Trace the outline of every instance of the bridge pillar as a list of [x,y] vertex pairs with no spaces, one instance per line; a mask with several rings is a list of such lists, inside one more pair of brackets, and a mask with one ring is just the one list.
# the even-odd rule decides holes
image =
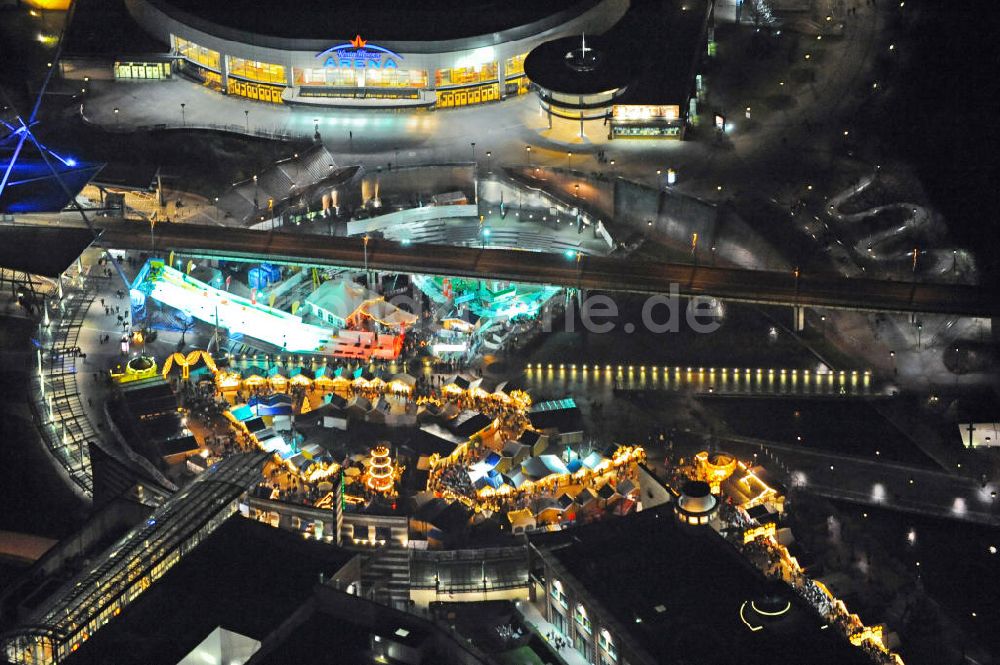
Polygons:
[[794,326],[794,331],[799,332],[803,331],[805,327],[805,308],[801,306],[793,306]]

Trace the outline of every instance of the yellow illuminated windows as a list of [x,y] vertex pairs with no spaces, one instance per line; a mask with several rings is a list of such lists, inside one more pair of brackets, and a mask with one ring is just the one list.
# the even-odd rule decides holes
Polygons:
[[238,77],[260,82],[285,85],[286,81],[286,71],[284,66],[239,58],[227,56],[227,62],[229,74]]
[[427,72],[423,70],[411,70],[343,67],[329,67],[325,68],[293,68],[293,81],[296,86],[357,87],[400,87],[423,88],[427,83]]
[[220,56],[219,52],[200,46],[182,38],[174,36],[176,53],[185,59],[194,63],[217,71],[220,70]]
[[520,75],[524,73],[524,60],[527,54],[516,55],[510,58],[505,61],[505,77],[512,77]]
[[449,69],[441,69],[436,72],[435,82],[437,87],[472,84],[482,82],[493,81],[497,80],[498,64],[494,61],[485,63],[477,67],[461,67]]

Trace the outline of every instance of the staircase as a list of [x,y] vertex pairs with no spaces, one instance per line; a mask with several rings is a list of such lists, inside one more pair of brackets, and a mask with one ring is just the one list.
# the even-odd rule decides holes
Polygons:
[[409,551],[403,548],[386,546],[365,556],[362,566],[362,587],[366,596],[377,602],[399,609],[408,609],[410,597],[410,558]]

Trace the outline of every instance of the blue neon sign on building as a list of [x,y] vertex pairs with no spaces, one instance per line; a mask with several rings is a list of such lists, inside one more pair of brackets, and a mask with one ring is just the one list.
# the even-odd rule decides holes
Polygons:
[[357,34],[355,38],[346,43],[331,47],[320,53],[316,57],[322,59],[324,67],[348,68],[364,68],[387,69],[399,67],[398,60],[403,60],[402,56],[388,49],[375,45],[371,45]]

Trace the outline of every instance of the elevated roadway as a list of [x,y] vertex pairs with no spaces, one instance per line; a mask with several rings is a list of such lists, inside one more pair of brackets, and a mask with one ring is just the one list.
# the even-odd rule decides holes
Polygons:
[[[587,289],[666,294],[674,284],[682,296],[709,296],[731,301],[858,310],[927,313],[993,317],[1000,312],[1000,300],[987,289],[970,285],[921,283],[846,278],[831,274],[799,274],[645,261],[582,255],[570,258],[565,255],[501,249],[405,244],[376,239],[365,242],[361,237],[342,238],[194,225],[158,224],[155,228],[155,247],[158,252],[170,251],[211,258],[309,264],[372,269],[549,284]],[[102,221],[102,244],[107,247],[143,251],[151,250],[150,227],[144,223]]]

